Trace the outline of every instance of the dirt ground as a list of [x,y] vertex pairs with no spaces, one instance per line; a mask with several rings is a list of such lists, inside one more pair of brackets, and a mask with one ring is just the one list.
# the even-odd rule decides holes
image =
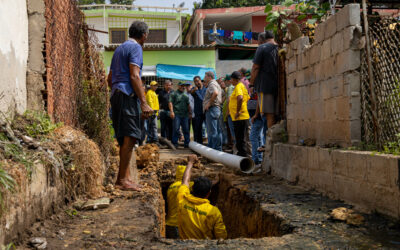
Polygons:
[[112,201],[108,208],[88,211],[75,211],[71,205],[45,221],[39,221],[26,231],[25,240],[17,243],[17,249],[30,248],[29,239],[33,237],[45,237],[48,243],[47,249],[185,249],[193,248],[200,249],[300,249],[351,248],[372,248],[395,249],[400,247],[400,224],[376,214],[362,214],[366,221],[358,227],[330,219],[330,211],[338,207],[352,207],[339,201],[330,200],[311,190],[307,190],[270,176],[262,175],[244,175],[220,164],[209,162],[201,157],[201,165],[195,166],[193,176],[203,175],[211,178],[216,184],[212,191],[211,202],[219,207],[223,215],[230,239],[224,240],[173,240],[164,238],[165,203],[163,197],[163,192],[174,179],[175,164],[186,164],[185,157],[192,152],[188,150],[171,151],[167,149],[161,149],[159,153],[160,159],[157,164],[149,164],[146,168],[139,170],[140,183],[145,186],[143,192],[124,192],[109,190],[109,196]]

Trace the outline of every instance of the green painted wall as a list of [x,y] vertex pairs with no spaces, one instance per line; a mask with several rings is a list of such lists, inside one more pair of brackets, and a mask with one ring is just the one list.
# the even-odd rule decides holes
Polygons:
[[[216,56],[215,50],[166,50],[164,51],[144,51],[143,55],[144,65],[149,66],[160,64],[183,65],[204,65],[215,69]],[[103,57],[105,68],[109,69],[113,53],[112,51],[103,51]]]

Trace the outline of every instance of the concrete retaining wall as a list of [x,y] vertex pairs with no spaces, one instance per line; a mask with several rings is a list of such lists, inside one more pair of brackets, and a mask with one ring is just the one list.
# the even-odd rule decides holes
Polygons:
[[0,6],[0,112],[5,113],[11,117],[15,112],[22,113],[25,111],[27,102],[26,91],[26,72],[28,53],[28,20],[26,0],[2,0]]
[[271,171],[272,175],[280,177],[292,182],[312,188],[334,199],[339,199],[355,206],[365,212],[376,211],[396,218],[400,218],[400,157],[388,155],[377,155],[372,152],[368,152],[337,150],[327,149],[316,147],[308,147],[285,144],[275,144],[273,148],[272,165]]
[[301,37],[289,44],[286,63],[287,81],[287,123],[289,142],[297,143],[299,139],[315,139],[318,146],[332,143],[347,146],[361,141],[360,74],[359,70],[360,64],[360,51],[363,46],[361,36],[360,6],[356,4],[348,4],[336,14],[330,17],[324,22],[318,25],[315,31],[315,42],[310,46],[308,37]]

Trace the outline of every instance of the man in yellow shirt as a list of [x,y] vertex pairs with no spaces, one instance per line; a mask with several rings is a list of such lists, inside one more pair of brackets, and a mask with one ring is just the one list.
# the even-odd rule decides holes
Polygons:
[[[176,169],[176,181],[170,185],[167,191],[167,205],[166,230],[166,237],[169,238],[177,239],[179,238],[178,227],[178,201],[177,196],[179,187],[181,186],[182,182],[183,175],[186,168],[186,166],[180,165],[178,165]],[[192,186],[194,182],[190,182],[190,186]]]
[[153,115],[152,115],[148,118],[146,122],[147,127],[146,132],[147,130],[147,143],[156,143],[158,142],[157,123],[157,117],[159,109],[159,104],[158,97],[155,91],[156,91],[158,87],[158,83],[156,81],[152,81],[150,84],[150,89],[147,91],[146,96],[146,100],[148,104],[154,111]]
[[247,90],[244,84],[240,81],[241,75],[238,71],[234,71],[231,76],[231,84],[235,87],[230,97],[229,104],[229,112],[233,122],[234,131],[235,135],[236,143],[236,147],[238,151],[238,155],[246,157],[247,155],[245,144],[244,137],[247,132],[248,126],[248,121],[250,117],[247,108],[247,103],[250,98]]
[[181,239],[225,239],[227,236],[226,228],[221,214],[218,208],[210,204],[208,198],[211,192],[212,183],[208,178],[202,176],[195,179],[192,193],[190,193],[189,186],[189,182],[191,174],[192,165],[197,161],[197,155],[190,155],[188,158],[188,164],[184,173],[181,186],[178,191],[178,223],[179,235]]

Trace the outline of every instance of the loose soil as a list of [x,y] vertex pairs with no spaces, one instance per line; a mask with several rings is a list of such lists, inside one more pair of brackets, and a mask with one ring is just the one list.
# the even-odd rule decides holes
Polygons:
[[291,248],[312,249],[335,248],[399,248],[400,230],[399,224],[377,214],[369,215],[363,214],[366,223],[358,227],[349,225],[343,222],[334,221],[329,218],[330,211],[339,207],[352,207],[339,201],[330,200],[313,191],[289,184],[285,181],[267,175],[246,175],[216,163],[211,163],[200,157],[201,163],[194,166],[193,178],[200,175],[210,177],[215,184],[209,201],[221,209],[230,239],[224,240],[179,240],[165,239],[165,205],[163,194],[168,186],[175,178],[175,164],[186,164],[186,156],[192,151],[188,150],[171,151],[164,148],[159,151],[160,162],[147,164],[143,169],[139,170],[140,182],[144,187],[143,192],[123,192],[109,188],[108,192],[113,201],[108,208],[91,211],[75,211],[70,207],[54,215],[47,220],[36,222],[26,233],[24,242],[17,242],[19,249],[29,248],[28,242],[31,237],[46,237],[49,249],[81,249],[85,248],[100,249],[187,249],[192,248],[253,249],[272,249]]

